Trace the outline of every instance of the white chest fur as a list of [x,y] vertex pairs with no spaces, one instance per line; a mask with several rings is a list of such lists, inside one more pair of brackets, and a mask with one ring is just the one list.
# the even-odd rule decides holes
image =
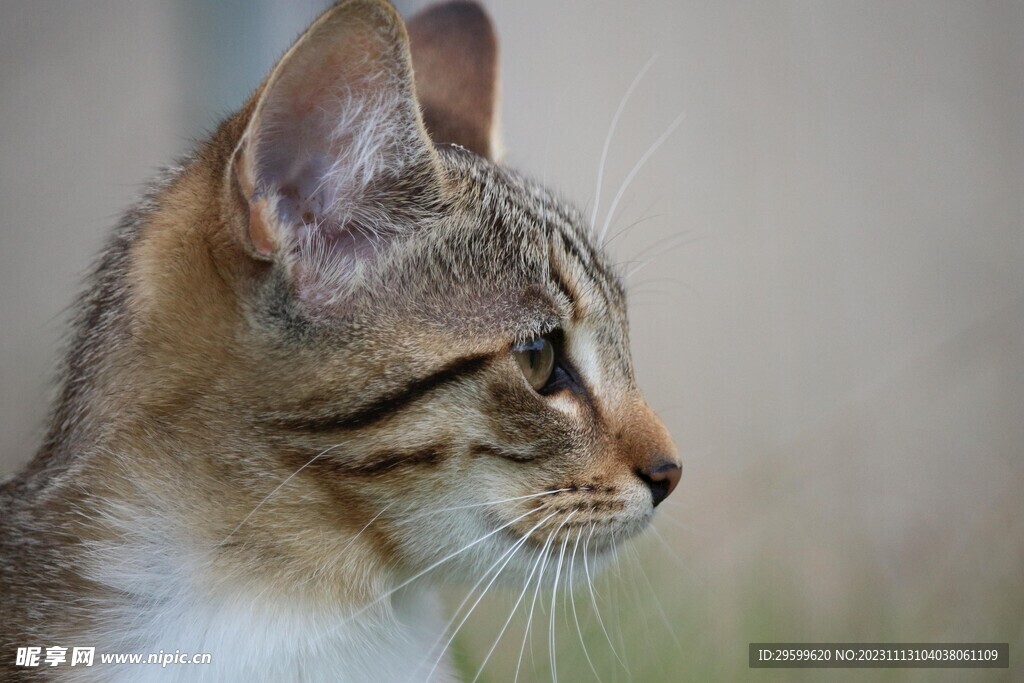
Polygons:
[[[107,634],[96,636],[96,663],[90,668],[63,669],[71,680],[145,683],[152,681],[267,683],[287,682],[400,683],[424,680],[437,658],[443,626],[436,598],[429,590],[403,591],[389,601],[389,610],[369,610],[354,617],[335,607],[269,599],[258,595],[236,595],[213,599],[180,599],[160,605],[137,605],[117,611]],[[167,664],[100,664],[100,653],[160,653],[210,654],[210,664],[175,663]],[[444,660],[429,679],[439,683],[457,680]]]

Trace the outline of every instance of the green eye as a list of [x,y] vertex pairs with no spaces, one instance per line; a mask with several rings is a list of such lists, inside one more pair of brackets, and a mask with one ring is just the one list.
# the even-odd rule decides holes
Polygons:
[[555,367],[555,352],[554,345],[548,337],[539,337],[525,343],[515,346],[513,352],[526,379],[536,391],[540,391],[548,383]]

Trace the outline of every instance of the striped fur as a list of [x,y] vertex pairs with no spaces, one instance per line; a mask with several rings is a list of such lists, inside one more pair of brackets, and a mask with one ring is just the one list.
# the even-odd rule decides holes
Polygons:
[[[676,458],[670,437],[638,393],[630,360],[623,286],[578,210],[532,181],[447,139],[429,140],[416,112],[394,155],[422,143],[414,161],[383,158],[359,170],[360,197],[374,193],[374,211],[332,206],[333,230],[377,220],[371,250],[331,254],[349,242],[323,234],[320,256],[285,235],[284,200],[245,185],[246,143],[278,81],[273,75],[238,114],[229,119],[190,157],[165,173],[115,230],[80,300],[49,432],[35,460],[0,489],[0,679],[27,681],[42,670],[12,668],[16,646],[87,645],[106,652],[211,651],[215,665],[199,669],[53,669],[49,677],[70,680],[420,680],[438,624],[428,586],[431,579],[472,580],[523,539],[502,575],[521,582],[544,550],[589,531],[591,553],[606,556],[613,541],[642,530],[654,512],[650,493],[636,471],[653,457]],[[381,45],[395,72],[412,79],[405,31],[391,7],[377,0],[349,0],[328,11],[284,58],[280,71],[331,36],[314,33],[363,27],[357,44]],[[528,385],[511,352],[514,344],[560,328],[577,389],[541,396]],[[442,566],[392,598],[389,592],[433,566]],[[393,102],[394,92],[372,93],[369,102]],[[346,184],[354,176],[334,167],[330,176]],[[386,125],[389,107],[369,117]],[[442,664],[433,680],[451,676]]]

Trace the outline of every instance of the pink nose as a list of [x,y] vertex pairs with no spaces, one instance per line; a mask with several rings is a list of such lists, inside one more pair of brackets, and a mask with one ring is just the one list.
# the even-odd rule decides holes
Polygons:
[[671,494],[678,484],[681,477],[681,468],[679,464],[671,459],[655,459],[653,465],[637,470],[637,475],[645,482],[652,492],[653,503],[655,507]]

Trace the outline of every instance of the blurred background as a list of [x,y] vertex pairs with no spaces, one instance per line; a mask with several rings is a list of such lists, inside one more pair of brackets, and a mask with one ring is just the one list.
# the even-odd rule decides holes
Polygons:
[[[630,275],[634,350],[640,383],[676,438],[685,459],[684,482],[659,511],[658,523],[597,578],[596,591],[539,600],[519,680],[550,680],[552,638],[560,680],[623,681],[741,680],[1022,680],[1024,625],[1024,2],[934,0],[630,2],[486,2],[502,39],[505,161],[559,189],[603,222],[625,179],[634,176],[608,220],[612,251]],[[183,153],[243,100],[292,40],[327,3],[310,0],[93,0],[89,3],[5,0],[0,6],[0,476],[24,464],[39,441],[69,303],[104,236],[156,168]],[[747,669],[747,643],[754,641],[1009,641],[1010,670],[767,671]],[[455,640],[458,664],[472,680],[513,606],[519,590],[504,589],[481,603]],[[515,670],[527,615],[522,605],[479,679],[505,682]],[[632,82],[656,54],[623,110],[609,143],[599,202],[596,181],[609,125]],[[683,121],[652,153],[646,153],[681,113]],[[405,14],[426,3],[398,2]],[[453,589],[452,607],[466,595]]]

